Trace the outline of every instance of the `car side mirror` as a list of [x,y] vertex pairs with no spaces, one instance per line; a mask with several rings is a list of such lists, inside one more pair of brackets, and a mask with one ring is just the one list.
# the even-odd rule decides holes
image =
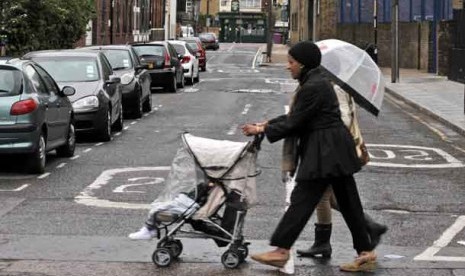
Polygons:
[[184,58],[184,55],[178,54],[178,59],[181,60]]
[[62,90],[61,91],[64,96],[70,96],[74,95],[76,91],[74,90],[76,89],[70,86],[64,86]]
[[110,76],[110,79],[106,81],[105,85],[106,83],[107,85],[119,83],[121,82],[121,78],[119,77],[114,76]]

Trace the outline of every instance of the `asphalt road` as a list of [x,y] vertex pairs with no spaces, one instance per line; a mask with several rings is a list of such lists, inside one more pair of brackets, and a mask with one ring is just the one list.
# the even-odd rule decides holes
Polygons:
[[[296,83],[290,79],[283,63],[262,67],[254,63],[263,44],[222,44],[220,51],[207,51],[207,72],[201,72],[200,83],[180,89],[177,93],[154,92],[152,96],[154,110],[139,120],[125,120],[125,131],[115,134],[111,142],[100,143],[88,137],[78,143],[75,157],[67,159],[57,158],[53,152],[48,155],[46,175],[29,175],[23,172],[21,158],[0,160],[0,275],[193,275],[276,275],[277,271],[249,260],[237,270],[225,270],[219,261],[226,248],[219,248],[210,240],[183,238],[184,250],[179,261],[168,268],[158,268],[150,261],[157,242],[135,242],[127,239],[127,234],[140,228],[145,220],[150,202],[162,191],[172,160],[181,144],[180,134],[186,131],[198,136],[236,141],[249,141],[239,133],[242,123],[261,121],[283,113]],[[430,118],[416,112],[400,101],[386,95],[381,115],[376,118],[360,109],[360,123],[372,160],[356,177],[363,204],[367,212],[378,221],[388,225],[389,229],[377,251],[379,257],[377,275],[465,275],[465,214],[464,193],[465,142],[463,137]],[[268,250],[267,242],[284,209],[285,190],[280,180],[280,142],[270,145],[266,140],[257,158],[262,171],[257,179],[258,203],[247,214],[244,235],[251,241],[250,252]],[[340,215],[333,212],[334,228],[332,237],[333,257],[328,262],[296,258],[296,275],[343,275],[336,267],[342,262],[350,261],[354,256],[350,234]],[[296,249],[309,246],[313,237],[313,218],[296,244]]]

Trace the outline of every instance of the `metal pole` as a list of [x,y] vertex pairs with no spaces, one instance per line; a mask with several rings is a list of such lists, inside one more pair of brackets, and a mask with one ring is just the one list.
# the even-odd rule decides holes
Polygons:
[[399,78],[399,28],[398,24],[399,16],[399,0],[393,0],[392,4],[391,15],[391,37],[392,43],[391,47],[392,51],[391,56],[391,82],[394,83],[398,82]]
[[113,42],[113,35],[114,37],[113,30],[113,24],[114,14],[113,16],[114,12],[114,0],[111,1],[110,14],[109,25],[110,31],[110,44],[113,44],[114,40]]
[[272,17],[272,0],[268,0],[268,6],[267,15],[268,13],[267,20],[268,31],[267,44],[266,54],[267,58],[267,62],[271,62],[272,43]]
[[314,0],[313,3],[313,18],[312,35],[312,41],[316,42],[318,38],[317,33],[317,22],[318,10],[319,0]]
[[377,30],[378,26],[378,15],[377,17],[378,11],[378,7],[377,0],[374,0],[373,7],[373,17],[374,35],[374,60],[377,64],[378,62],[378,57],[377,59],[378,53],[377,45],[378,41],[378,34]]
[[210,0],[205,0],[207,1],[206,3],[207,7],[206,5],[207,11],[206,26],[206,30],[208,33],[209,29],[209,25],[211,24],[210,22],[209,7]]

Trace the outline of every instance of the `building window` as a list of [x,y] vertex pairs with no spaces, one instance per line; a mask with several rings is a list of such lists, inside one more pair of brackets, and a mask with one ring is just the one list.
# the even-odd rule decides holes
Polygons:
[[221,0],[220,5],[220,6],[224,7],[228,5],[229,0]]
[[240,3],[240,9],[260,9],[261,7],[261,0],[241,0]]

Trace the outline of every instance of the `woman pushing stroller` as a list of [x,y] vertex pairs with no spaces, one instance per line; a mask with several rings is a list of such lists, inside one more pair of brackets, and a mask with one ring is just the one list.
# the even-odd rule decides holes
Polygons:
[[265,253],[253,255],[252,259],[262,263],[282,268],[289,259],[289,251],[305,226],[324,193],[331,186],[343,217],[351,232],[354,248],[359,256],[351,263],[341,265],[340,269],[344,271],[361,271],[374,269],[377,256],[367,230],[362,207],[353,174],[361,169],[361,165],[356,153],[354,141],[349,131],[344,125],[341,119],[337,97],[330,82],[324,78],[319,66],[321,61],[321,53],[317,45],[308,41],[296,43],[289,51],[287,67],[293,78],[299,80],[299,86],[292,102],[289,114],[280,116],[261,124],[247,124],[242,127],[243,135],[255,135],[263,133],[271,143],[284,139],[290,157],[285,160],[291,172],[295,172],[296,185],[291,195],[291,203],[281,219],[271,238],[271,245],[277,248]]

